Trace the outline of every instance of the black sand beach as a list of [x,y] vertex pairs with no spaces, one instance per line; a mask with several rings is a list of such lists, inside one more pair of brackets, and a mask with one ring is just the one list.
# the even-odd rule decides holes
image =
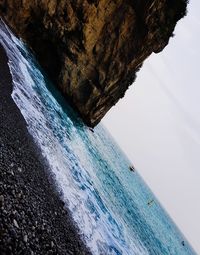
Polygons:
[[0,47],[0,254],[59,254],[91,254],[81,240],[77,230],[69,213],[64,207],[64,203],[60,200],[53,183],[51,175],[49,176],[48,168],[41,156],[39,151],[33,141],[27,130],[25,121],[23,117],[11,97],[12,89],[12,80],[7,63],[7,58],[1,45]]

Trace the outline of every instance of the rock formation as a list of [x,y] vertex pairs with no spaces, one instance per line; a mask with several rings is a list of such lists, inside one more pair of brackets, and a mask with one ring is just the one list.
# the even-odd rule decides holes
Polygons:
[[167,45],[170,37],[178,20],[184,16],[186,11],[187,0],[74,0],[0,0],[0,13],[17,34],[25,40],[34,51],[41,65],[53,81],[59,88],[63,94],[77,110],[83,119],[85,123],[91,126],[95,126],[112,106],[122,97],[129,86],[134,81],[136,72],[141,66],[144,60],[153,52],[158,53]]

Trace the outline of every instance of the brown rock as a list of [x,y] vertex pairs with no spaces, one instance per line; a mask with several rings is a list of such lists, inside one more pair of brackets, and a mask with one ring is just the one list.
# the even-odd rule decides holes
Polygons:
[[33,50],[34,50],[39,61],[50,77],[57,85],[65,96],[78,111],[86,123],[91,126],[95,126],[112,106],[124,95],[129,86],[135,79],[135,74],[141,66],[144,60],[153,52],[160,52],[168,43],[170,37],[178,20],[184,16],[186,11],[187,0],[75,0],[0,0],[0,13],[21,37],[26,40]]

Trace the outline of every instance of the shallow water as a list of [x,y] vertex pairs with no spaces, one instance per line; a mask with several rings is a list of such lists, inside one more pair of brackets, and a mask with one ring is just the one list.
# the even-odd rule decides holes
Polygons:
[[[103,126],[99,125],[92,131],[85,126],[44,75],[37,63],[24,44],[11,33],[2,21],[0,23],[0,41],[6,50],[9,60],[9,65],[13,79],[13,90],[12,97],[26,120],[28,130],[37,143],[50,166],[50,171],[54,178],[61,197],[71,212],[74,220],[77,224],[84,240],[93,254],[114,255],[124,254],[129,255],[149,254],[156,255],[191,255],[195,253],[187,241],[166,213],[140,176],[137,171],[132,172],[128,169],[131,163],[126,157]],[[183,240],[185,245],[181,245]]]

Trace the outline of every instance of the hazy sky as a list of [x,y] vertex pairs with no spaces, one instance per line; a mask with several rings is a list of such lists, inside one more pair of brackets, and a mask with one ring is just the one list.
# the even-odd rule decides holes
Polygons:
[[171,39],[169,44],[161,54],[154,54],[147,60],[139,73],[136,81],[133,86],[129,89],[125,96],[106,116],[103,121],[104,125],[108,128],[134,165],[179,227],[196,251],[200,254],[200,62],[200,0],[190,0],[187,17],[180,21],[175,31],[175,37]]

